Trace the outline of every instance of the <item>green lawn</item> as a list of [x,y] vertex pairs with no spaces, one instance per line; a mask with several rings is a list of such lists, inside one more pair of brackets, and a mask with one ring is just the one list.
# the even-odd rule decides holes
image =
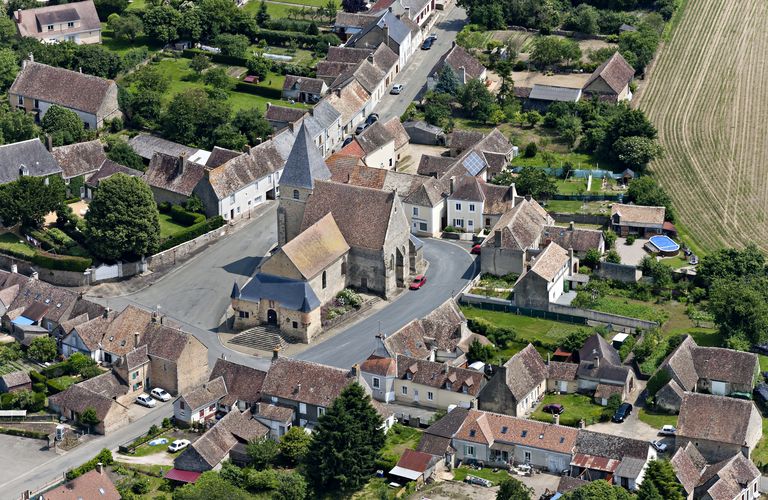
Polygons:
[[664,258],[659,261],[673,269],[679,269],[689,265],[687,259],[683,256],[676,256],[674,257]]
[[130,2],[126,10],[130,11],[143,10],[146,6],[146,0],[130,0]]
[[[611,170],[612,165],[605,163],[601,164],[596,158],[589,154],[571,152],[565,153],[551,152],[555,159],[551,166],[557,168],[562,167],[565,163],[570,162],[575,169],[588,169],[593,170],[598,169]],[[543,156],[540,151],[535,157],[529,157],[519,156],[512,160],[512,166],[531,166],[544,167],[548,164],[543,160]]]
[[608,216],[609,213],[608,204],[612,202],[600,201],[594,201],[585,203],[579,200],[549,200],[544,204],[544,208],[549,211],[563,213],[570,213],[589,214],[604,215]]
[[35,250],[30,246],[25,243],[20,242],[20,238],[12,233],[0,234],[0,250],[4,249],[12,251],[30,258],[35,255]]
[[587,425],[597,423],[603,411],[604,407],[594,403],[591,397],[579,394],[549,394],[544,397],[536,410],[531,416],[532,419],[550,423],[554,421],[552,414],[543,412],[543,408],[549,404],[560,404],[564,406],[565,410],[560,416],[560,425],[577,426],[580,420],[584,419]]
[[652,427],[659,429],[665,425],[671,425],[676,426],[678,417],[677,415],[672,415],[664,413],[657,413],[641,407],[638,411],[638,417],[639,419]]
[[54,385],[62,390],[66,390],[68,388],[72,385],[80,381],[80,376],[65,376],[67,375],[55,378],[48,380]]
[[[286,0],[286,4],[280,3],[266,2],[268,15],[276,19],[281,18],[296,19],[297,17],[292,13],[292,9],[301,8],[305,1],[301,0]],[[251,0],[245,5],[244,9],[255,14],[258,10],[260,2],[257,0]],[[313,2],[320,1],[318,0],[306,0],[306,3]],[[318,19],[316,22],[321,25],[322,20]],[[296,4],[295,6],[287,5],[287,3]]]
[[[698,345],[704,347],[723,347],[724,343],[724,339],[718,330],[706,328],[692,328],[686,333],[690,334]],[[767,356],[761,356],[767,359]],[[768,369],[768,363],[765,368]],[[762,367],[762,360],[761,365]]]
[[597,305],[590,308],[595,310],[649,321],[655,321],[662,325],[667,320],[669,316],[667,312],[651,303],[620,297],[606,296],[599,299]]
[[462,310],[467,318],[483,318],[498,326],[511,328],[516,333],[517,341],[529,342],[537,340],[547,344],[555,345],[573,331],[587,325],[580,325],[560,322],[495,311],[489,311],[471,307],[462,307]]
[[764,470],[768,464],[768,437],[765,433],[768,429],[768,418],[763,418],[762,424],[764,432],[762,439],[758,443],[754,450],[752,451],[751,458],[754,463],[759,469]]
[[170,214],[160,213],[159,215],[160,229],[160,233],[161,239],[165,239],[170,237],[183,230],[186,229],[186,226],[181,225],[173,221]]
[[112,51],[121,55],[130,50],[130,49],[146,47],[150,53],[150,57],[152,52],[159,52],[162,48],[162,44],[157,43],[149,39],[149,37],[143,36],[139,37],[134,41],[113,38],[113,32],[104,30],[106,23],[102,23],[102,45]]
[[492,468],[485,468],[477,470],[466,467],[459,467],[454,470],[454,480],[463,482],[468,475],[472,475],[478,477],[491,481],[495,486],[503,480],[510,477],[509,473],[505,470],[500,470],[494,473]]
[[386,435],[386,440],[385,445],[382,451],[383,454],[392,454],[399,457],[407,449],[415,449],[421,438],[422,433],[419,429],[399,424],[395,424]]
[[[137,457],[141,457],[150,455],[163,453],[172,457],[176,454],[171,454],[167,452],[168,445],[172,442],[172,439],[169,439],[168,444],[153,446],[147,445],[149,444],[144,444],[135,449],[135,453],[131,456]],[[160,438],[162,436],[158,436],[156,439]]]

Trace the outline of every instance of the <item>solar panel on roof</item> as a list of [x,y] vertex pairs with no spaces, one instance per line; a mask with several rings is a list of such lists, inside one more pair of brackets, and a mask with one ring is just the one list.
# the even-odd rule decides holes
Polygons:
[[477,152],[473,151],[463,160],[463,165],[470,175],[474,176],[481,172],[486,165],[483,159],[479,156]]

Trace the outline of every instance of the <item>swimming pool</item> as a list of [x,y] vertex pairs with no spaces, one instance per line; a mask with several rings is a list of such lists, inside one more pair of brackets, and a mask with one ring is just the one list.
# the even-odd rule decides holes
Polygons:
[[677,254],[680,249],[680,245],[673,240],[667,236],[661,235],[656,236],[652,236],[648,241],[661,253],[667,255],[672,255]]

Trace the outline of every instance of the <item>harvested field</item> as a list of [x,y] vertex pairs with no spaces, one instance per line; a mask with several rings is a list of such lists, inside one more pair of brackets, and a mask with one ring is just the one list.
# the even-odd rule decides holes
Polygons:
[[666,151],[666,157],[653,163],[651,169],[672,198],[677,208],[682,229],[706,252],[725,246],[742,246],[751,242],[768,251],[768,179],[765,175],[765,158],[768,151],[768,87],[768,6],[764,0],[689,0],[679,24],[666,45],[662,48],[650,73],[649,82],[636,101],[659,129],[660,140]]
[[587,73],[567,73],[547,74],[536,71],[521,71],[519,72],[512,72],[512,78],[516,87],[526,88],[530,88],[535,84],[539,84],[573,88],[582,88],[591,75]]

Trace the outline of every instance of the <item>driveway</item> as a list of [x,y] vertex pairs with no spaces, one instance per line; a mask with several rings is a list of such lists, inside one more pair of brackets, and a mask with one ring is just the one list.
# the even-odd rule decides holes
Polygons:
[[[0,448],[4,457],[0,471],[0,485],[19,477],[25,472],[31,470],[38,464],[57,457],[55,452],[47,450],[47,441],[18,437],[0,434]],[[3,487],[0,491],[0,498],[18,498],[23,488],[15,490],[9,490]]]
[[615,248],[621,258],[621,263],[624,264],[638,266],[644,257],[649,254],[643,248],[648,241],[648,239],[637,238],[632,245],[626,245],[626,238],[620,238],[622,237],[616,239]]

